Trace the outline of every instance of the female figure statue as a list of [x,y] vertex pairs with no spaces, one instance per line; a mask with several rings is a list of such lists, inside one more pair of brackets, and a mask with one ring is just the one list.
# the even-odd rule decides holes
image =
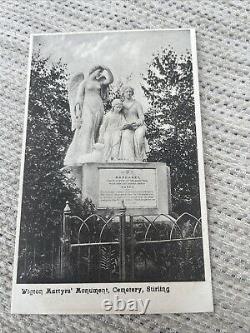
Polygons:
[[83,74],[77,74],[72,80],[69,89],[69,100],[72,123],[72,130],[75,130],[74,136],[66,154],[64,162],[64,166],[78,166],[87,162],[91,162],[91,153],[93,152],[94,146],[98,141],[99,129],[103,118],[104,112],[103,100],[105,100],[107,96],[107,91],[109,86],[113,81],[113,76],[111,72],[107,67],[101,66],[96,66],[91,69],[87,78],[85,80]]
[[128,161],[132,162],[135,161],[141,162],[146,160],[146,154],[148,151],[148,144],[145,135],[146,131],[146,127],[144,121],[144,115],[143,111],[142,106],[138,101],[133,98],[134,92],[133,88],[126,86],[123,91],[124,100],[123,105],[123,111],[124,117],[126,122],[122,129],[122,136],[121,143],[120,147],[119,160]]
[[100,130],[99,142],[104,144],[104,153],[103,155],[105,163],[106,162],[118,161],[119,157],[120,145],[121,141],[122,129],[125,122],[124,117],[122,110],[123,110],[123,105],[122,101],[118,99],[114,99],[112,103],[112,109],[105,116],[102,124]]

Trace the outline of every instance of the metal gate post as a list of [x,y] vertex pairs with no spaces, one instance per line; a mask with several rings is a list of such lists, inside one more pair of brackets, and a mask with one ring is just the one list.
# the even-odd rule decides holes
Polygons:
[[125,254],[126,246],[125,241],[126,239],[125,234],[126,216],[126,208],[123,201],[122,201],[123,207],[121,210],[120,223],[120,281],[124,282],[126,279],[126,252]]
[[70,274],[70,254],[71,250],[70,237],[70,224],[69,226],[70,220],[71,210],[69,206],[69,202],[67,201],[64,209],[63,216],[62,233],[60,254],[61,252],[60,271],[61,279],[65,280],[65,279],[69,278]]
[[130,216],[130,280],[132,281],[134,280],[135,270],[135,262],[134,258],[135,254],[135,240],[134,229],[133,220],[133,216]]

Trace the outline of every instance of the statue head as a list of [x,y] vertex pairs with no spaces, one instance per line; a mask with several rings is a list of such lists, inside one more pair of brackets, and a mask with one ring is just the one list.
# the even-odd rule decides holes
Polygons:
[[123,104],[121,100],[119,99],[114,99],[112,103],[112,112],[117,113],[121,112],[122,108],[123,108]]
[[109,86],[113,81],[114,80],[113,75],[109,68],[105,66],[99,65],[92,67],[89,72],[89,76],[90,75],[94,74],[94,79],[100,83],[100,93],[101,97],[104,101],[107,99],[109,90]]
[[95,71],[96,73],[98,80],[100,76],[103,71],[103,67],[101,65],[97,65],[97,66],[92,67],[89,72],[89,75],[93,74]]
[[95,77],[96,80],[100,82],[101,88],[100,94],[102,99],[105,100],[107,99],[108,93],[108,86],[106,85],[102,85],[102,81],[104,81],[106,80],[106,76],[102,74],[104,70],[103,66],[99,65],[96,65],[90,69],[89,74],[90,75],[94,73],[96,74]]
[[134,89],[130,86],[124,86],[122,90],[122,95],[124,98],[128,98],[129,99],[133,97],[134,93]]

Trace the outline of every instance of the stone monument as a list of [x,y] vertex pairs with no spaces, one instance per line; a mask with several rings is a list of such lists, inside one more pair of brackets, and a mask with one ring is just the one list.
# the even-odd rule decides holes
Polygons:
[[72,142],[67,152],[64,162],[65,166],[70,166],[75,177],[77,185],[81,190],[82,199],[90,198],[99,212],[108,209],[117,210],[126,207],[126,213],[130,215],[148,215],[169,214],[171,207],[170,178],[170,169],[163,163],[146,161],[149,148],[146,136],[146,129],[142,105],[134,97],[134,90],[130,87],[125,87],[122,92],[123,100],[113,99],[111,111],[104,115],[104,102],[108,85],[114,81],[111,71],[106,66],[95,66],[90,72],[86,80],[82,74],[75,76],[70,84],[69,97],[72,120],[72,128],[75,132]]

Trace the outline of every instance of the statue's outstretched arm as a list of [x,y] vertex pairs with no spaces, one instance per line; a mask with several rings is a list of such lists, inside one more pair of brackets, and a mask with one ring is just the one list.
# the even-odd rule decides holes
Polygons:
[[107,77],[106,78],[103,82],[104,85],[108,85],[113,83],[114,79],[113,75],[111,71],[108,67],[104,66],[103,67],[103,68],[106,72],[107,73]]
[[90,70],[90,73],[88,77],[88,80],[96,80],[97,76],[99,76],[103,70],[103,66],[99,65],[95,66]]

